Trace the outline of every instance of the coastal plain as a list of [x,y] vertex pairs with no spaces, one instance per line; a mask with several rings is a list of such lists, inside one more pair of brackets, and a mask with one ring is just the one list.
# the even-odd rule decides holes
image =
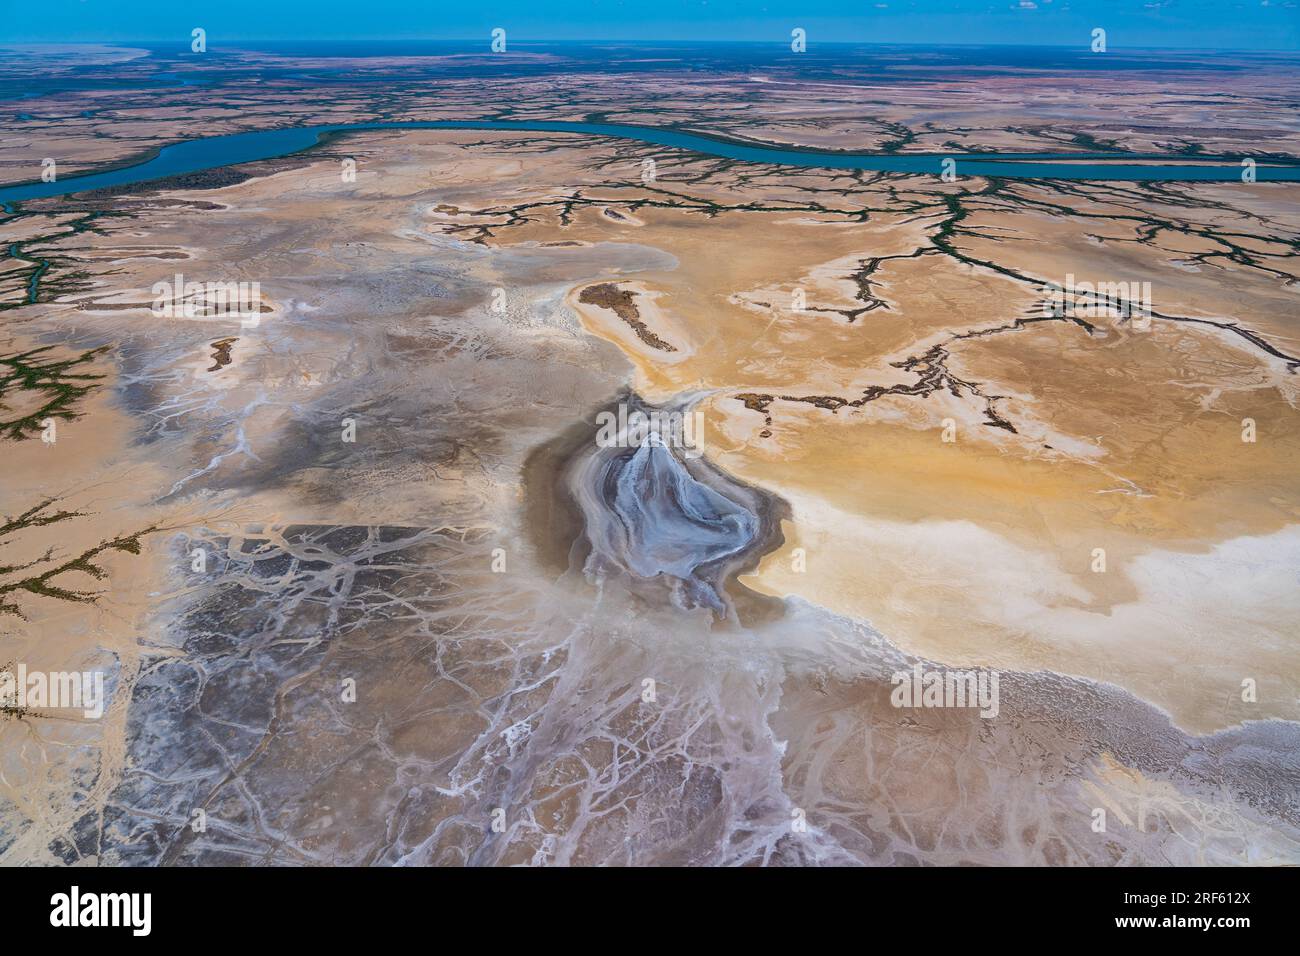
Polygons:
[[[605,137],[505,131],[375,130],[332,137],[306,152],[191,176],[22,203],[0,219],[0,440],[4,441],[0,664],[108,670],[112,703],[98,723],[16,712],[1,721],[0,858],[4,862],[474,864],[1211,864],[1300,862],[1300,671],[1293,645],[1300,614],[1300,318],[1296,305],[1300,187],[1290,182],[1077,182],[891,174],[752,164]],[[415,119],[562,119],[653,124],[795,146],[900,152],[1089,150],[1296,157],[1296,63],[1264,57],[1208,65],[1189,54],[1094,74],[1057,67],[1034,77],[909,61],[904,53],[864,62],[614,70],[558,57],[317,59],[246,51],[181,66],[142,49],[104,48],[95,58],[48,56],[56,91],[7,102],[0,180],[27,182],[55,155],[61,175],[125,163],[180,139],[288,125]],[[726,614],[673,602],[589,560],[590,532],[571,486],[601,410],[629,401],[702,411],[704,457],[719,483],[765,502],[762,548],[727,580]],[[918,665],[1000,671],[1001,713],[891,707],[892,676]],[[153,289],[175,278],[258,284],[255,316],[158,317]],[[1084,294],[1056,315],[1046,289],[1079,281],[1147,284],[1149,316],[1098,307]],[[0,84],[21,83],[27,66],[0,59]],[[1223,69],[1252,82],[1222,94]]]

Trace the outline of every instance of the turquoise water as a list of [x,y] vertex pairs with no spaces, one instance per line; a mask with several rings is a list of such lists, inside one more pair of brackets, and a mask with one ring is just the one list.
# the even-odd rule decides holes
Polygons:
[[[1204,157],[1199,164],[1174,156],[1084,153],[874,154],[761,145],[668,128],[570,121],[429,121],[339,124],[265,130],[191,140],[163,147],[157,154],[139,163],[102,172],[68,177],[52,183],[35,182],[0,188],[0,203],[18,202],[113,186],[127,185],[296,153],[316,145],[324,135],[364,130],[443,129],[502,131],[562,132],[625,139],[740,161],[800,167],[940,175],[945,157],[955,159],[957,176],[985,176],[1018,179],[1133,181],[1241,181],[1240,157]],[[1270,165],[1257,165],[1257,181],[1300,181],[1300,163]]]

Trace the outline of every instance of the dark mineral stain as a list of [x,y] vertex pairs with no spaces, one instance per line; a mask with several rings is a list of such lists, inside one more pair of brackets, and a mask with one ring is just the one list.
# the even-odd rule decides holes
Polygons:
[[678,351],[675,347],[661,339],[641,320],[639,311],[634,301],[636,292],[620,289],[615,283],[602,283],[584,288],[579,297],[579,302],[609,309],[619,316],[637,335],[646,345],[661,351],[671,352]]
[[227,337],[211,343],[213,363],[206,371],[215,372],[231,363],[231,350],[234,343],[238,341],[238,337]]

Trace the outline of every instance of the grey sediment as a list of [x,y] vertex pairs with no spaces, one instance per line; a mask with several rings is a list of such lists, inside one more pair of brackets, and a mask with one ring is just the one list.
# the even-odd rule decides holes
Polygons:
[[[639,447],[601,447],[597,442],[599,413],[618,414],[620,406],[647,413],[666,410],[646,402],[627,389],[550,441],[534,449],[524,463],[526,525],[537,558],[554,574],[587,581],[615,579],[632,594],[654,606],[676,605],[685,611],[707,606],[717,618],[748,627],[784,616],[784,602],[745,587],[737,578],[756,569],[762,557],[784,545],[781,521],[790,518],[790,506],[780,497],[734,478],[710,461],[706,453],[691,458],[674,449],[659,448],[652,451],[662,472],[652,482],[672,486],[652,504],[658,525],[646,527],[628,512],[629,472],[637,456],[653,454]],[[682,513],[679,494],[685,492],[715,520],[702,528],[698,515]],[[652,566],[660,548],[675,554],[679,560],[656,572]]]

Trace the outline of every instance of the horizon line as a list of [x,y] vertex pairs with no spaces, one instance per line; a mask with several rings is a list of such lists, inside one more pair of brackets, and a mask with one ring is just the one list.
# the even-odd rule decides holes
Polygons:
[[[622,44],[632,46],[671,44],[703,46],[743,45],[788,47],[787,39],[692,39],[676,37],[646,38],[564,37],[509,41],[512,47],[525,47],[552,44]],[[815,46],[854,47],[973,48],[1046,49],[1088,51],[1087,43],[1070,44],[1055,42],[979,42],[937,41],[932,42],[873,40],[809,40],[807,53]],[[391,43],[484,43],[484,35],[451,37],[408,36],[404,37],[321,37],[303,38],[243,37],[219,41],[233,47],[251,43],[293,45]],[[0,49],[22,46],[58,46],[156,44],[163,43],[186,47],[189,38],[164,37],[102,38],[67,40],[45,39],[16,39],[0,40]],[[1179,45],[1138,45],[1115,48],[1113,44],[1107,53],[1139,52],[1155,50],[1215,53],[1267,53],[1300,54],[1300,47],[1222,47]],[[485,52],[490,56],[509,56],[508,50],[504,53]]]

